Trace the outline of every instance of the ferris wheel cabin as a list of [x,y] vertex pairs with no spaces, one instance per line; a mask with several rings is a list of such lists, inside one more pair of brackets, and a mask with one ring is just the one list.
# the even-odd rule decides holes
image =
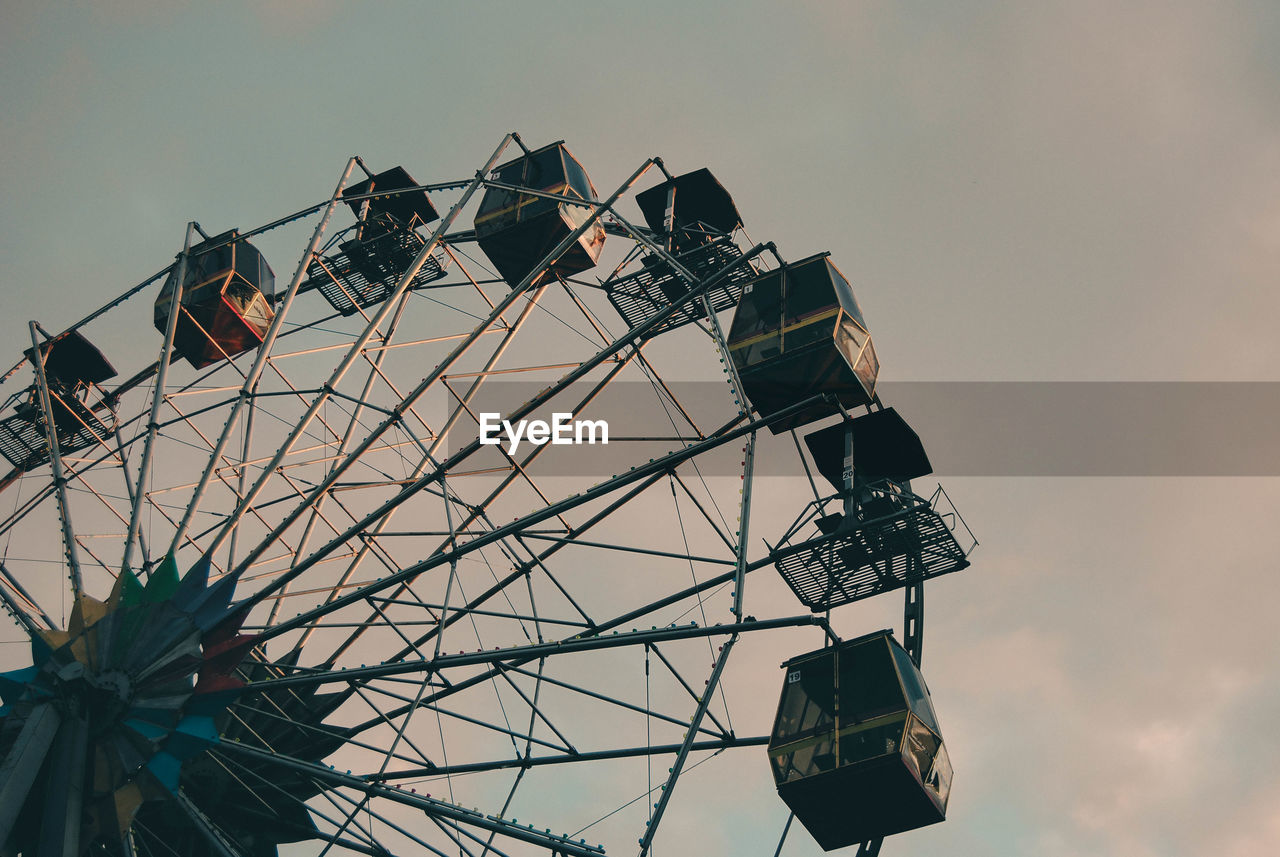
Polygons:
[[[189,252],[182,285],[181,308],[174,339],[174,350],[198,370],[260,346],[274,317],[269,300],[274,288],[274,275],[261,253],[234,229],[193,246]],[[159,331],[165,332],[173,302],[178,265],[176,265],[155,301],[154,324]]]
[[732,233],[743,225],[740,215],[731,196],[708,169],[703,168],[673,178],[637,194],[636,201],[649,227],[654,233],[667,239],[673,252],[679,253]]
[[[99,385],[116,376],[116,371],[99,350],[75,329],[40,344],[40,357],[48,389],[54,434],[60,454],[68,454],[89,448],[113,436],[116,430],[115,419]],[[37,384],[33,384],[23,395],[15,397],[16,408],[13,414],[0,420],[0,454],[22,473],[31,470],[50,459],[48,436]],[[29,348],[23,354],[30,361],[33,357],[33,349]]]
[[361,235],[387,229],[414,228],[431,223],[440,217],[426,190],[405,190],[418,187],[411,175],[401,166],[396,166],[343,189],[342,197],[362,224]]
[[[733,265],[744,254],[733,238],[743,223],[731,196],[709,170],[704,168],[669,179],[636,195],[636,201],[652,234],[677,263],[701,282],[717,277],[704,294],[716,313],[732,308],[739,302],[744,284],[756,276],[756,268],[749,262]],[[638,326],[675,304],[679,309],[646,335],[650,337],[705,317],[705,308],[701,299],[688,300],[691,285],[660,253],[645,254],[640,271],[609,279],[602,286],[610,301],[630,327]]]
[[[505,281],[513,287],[535,271],[542,259],[584,222],[592,214],[589,207],[507,188],[488,187],[475,217],[475,232],[481,249]],[[596,191],[584,169],[561,141],[531,152],[495,168],[492,180],[511,186],[593,202],[597,200]],[[598,260],[605,240],[604,230],[597,220],[576,242],[550,263],[540,279],[551,274],[568,276],[592,269]]]
[[[306,289],[317,289],[333,308],[346,317],[362,309],[379,304],[388,298],[422,249],[425,240],[415,230],[440,218],[425,189],[419,190],[412,176],[402,167],[397,166],[344,189],[342,196],[357,218],[357,224],[349,230],[350,238],[339,243],[337,253],[314,259],[309,266]],[[433,254],[426,259],[408,288],[415,289],[445,276],[445,264]]]
[[[871,339],[851,287],[825,252],[771,271],[744,287],[729,333],[728,347],[749,401],[763,417],[818,394],[833,394],[847,409],[873,401],[879,365]],[[775,434],[837,412],[835,406],[820,404],[804,410],[787,419],[769,424]]]
[[783,665],[787,673],[767,751],[779,795],[822,848],[827,851],[944,821],[953,772],[926,684],[914,662],[888,631],[881,631],[793,658]]
[[816,469],[835,488],[836,494],[810,502],[771,551],[777,570],[804,606],[817,613],[966,568],[973,544],[962,545],[960,538],[968,528],[940,488],[928,499],[913,493],[910,482],[933,471],[918,435],[893,408],[882,408],[810,433],[804,438]]

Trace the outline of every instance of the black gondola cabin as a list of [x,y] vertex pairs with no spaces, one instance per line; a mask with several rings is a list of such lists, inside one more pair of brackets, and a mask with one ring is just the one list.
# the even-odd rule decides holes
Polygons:
[[[200,243],[190,249],[182,288],[181,308],[174,339],[174,349],[197,370],[260,346],[274,317],[269,298],[274,288],[274,275],[261,253],[246,240],[238,239],[235,229]],[[176,264],[155,302],[154,324],[163,334],[169,319],[178,268]]]
[[[636,195],[636,202],[655,238],[700,285],[713,277],[717,278],[702,294],[717,314],[737,305],[744,284],[756,276],[756,267],[750,262],[737,264],[744,254],[733,238],[743,223],[731,196],[709,170],[704,168],[669,179]],[[706,318],[704,300],[688,298],[694,283],[679,274],[661,253],[646,253],[638,270],[606,280],[602,285],[610,301],[630,328],[641,325],[672,306],[679,308],[644,334],[646,338]]]
[[[69,454],[97,445],[114,435],[116,426],[114,414],[99,385],[116,376],[114,368],[98,349],[76,330],[70,330],[40,345],[40,355],[48,388],[54,431],[60,454]],[[38,387],[34,383],[13,414],[0,421],[0,454],[19,471],[29,471],[50,459],[49,447]],[[29,347],[23,354],[30,362],[35,352]]]
[[636,199],[648,226],[656,234],[670,238],[673,252],[680,253],[709,242],[720,236],[729,235],[742,226],[741,218],[731,196],[708,169],[703,168],[673,178],[637,194]]
[[[439,215],[425,190],[420,190],[412,176],[402,166],[396,166],[345,189],[341,195],[358,219],[352,237],[339,243],[337,253],[313,259],[308,268],[308,280],[303,290],[317,289],[333,308],[343,315],[351,315],[387,300],[421,251],[425,242],[416,230],[438,219]],[[407,289],[419,288],[444,276],[443,264],[432,254],[426,258]]]
[[[823,253],[769,272],[744,288],[730,329],[728,347],[750,403],[763,417],[818,394],[832,394],[847,408],[869,403],[874,397],[879,365],[868,330],[849,283],[829,260],[828,254]],[[776,434],[837,412],[834,406],[816,405],[769,426]]]
[[[362,225],[358,236],[365,238],[391,228],[403,228],[410,229],[433,222],[439,217],[438,213],[425,190],[404,190],[418,186],[412,176],[401,166],[396,166],[344,189],[341,195]],[[386,195],[367,196],[380,191]]]
[[823,849],[828,851],[943,821],[953,774],[926,685],[912,659],[887,629],[794,658],[784,664],[786,677],[768,750],[779,795]]
[[[492,186],[486,190],[475,218],[475,230],[479,246],[506,282],[514,287],[532,272],[541,260],[591,215],[591,208]],[[596,202],[596,190],[581,165],[560,141],[497,167],[492,175],[495,181],[548,193]],[[593,268],[599,258],[605,239],[604,229],[598,221],[550,265],[542,277],[552,273],[568,276]]]

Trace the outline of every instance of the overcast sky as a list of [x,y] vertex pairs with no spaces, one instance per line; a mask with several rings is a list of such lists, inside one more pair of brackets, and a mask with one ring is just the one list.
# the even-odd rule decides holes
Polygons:
[[[775,241],[791,259],[827,249],[855,286],[890,381],[1280,381],[1280,96],[1280,5],[1270,2],[896,3],[892,2],[580,3],[38,3],[8,0],[0,8],[0,160],[5,178],[0,223],[0,288],[6,369],[28,342],[28,318],[58,330],[169,262],[191,218],[212,230],[257,224],[325,197],[350,153],[376,164],[404,163],[421,181],[469,175],[509,129],[535,144],[565,138],[601,189],[614,187],[647,155],[662,155],[676,173],[709,165],[734,195],[753,239]],[[1280,598],[1274,535],[1280,484],[1275,478],[953,478],[946,486],[982,542],[971,569],[930,589],[926,668],[958,773],[949,822],[887,843],[885,853],[1266,857],[1280,852],[1280,672],[1274,608]],[[1187,427],[1234,418],[1187,407]],[[841,631],[857,634],[860,614],[850,607]]]

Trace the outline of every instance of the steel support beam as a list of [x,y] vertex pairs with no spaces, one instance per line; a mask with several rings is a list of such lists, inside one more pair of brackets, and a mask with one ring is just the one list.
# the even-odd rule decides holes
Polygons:
[[86,758],[88,746],[88,721],[81,715],[64,718],[53,746],[45,789],[39,851],[40,857],[81,857],[80,840],[84,799]]
[[601,857],[603,850],[568,838],[535,830],[532,825],[523,827],[505,819],[462,808],[441,800],[410,792],[315,764],[241,744],[230,743],[220,745],[219,752],[229,752],[262,761],[307,775],[331,787],[352,789],[371,797],[377,797],[419,810],[434,820],[452,822],[500,834],[571,857]]
[[[644,857],[649,851],[662,818],[674,792],[679,777],[695,742],[696,735],[724,671],[725,665],[738,638],[736,631],[721,648],[705,690],[698,703],[682,744],[669,770],[669,775],[643,835],[640,839],[639,856]],[[805,617],[811,621],[807,624],[813,624],[814,617]]]
[[67,480],[65,476],[54,417],[38,327],[36,321],[31,321],[28,326],[32,343],[31,359],[34,367],[38,393],[50,457],[51,467],[56,494],[65,552],[73,596],[78,600],[82,593],[82,579],[66,488]]
[[36,706],[28,716],[8,755],[0,766],[0,848],[5,847],[30,790],[59,731],[62,717],[52,703],[43,703]]
[[161,350],[158,360],[151,406],[147,423],[142,455],[138,471],[136,488],[131,492],[132,506],[121,562],[121,572],[130,569],[134,541],[138,537],[142,511],[147,496],[146,489],[151,466],[154,443],[159,431],[159,419],[178,321],[181,315],[184,284],[189,258],[195,224],[189,221],[186,229],[183,248],[178,260],[169,312]]
[[340,682],[355,682],[408,673],[437,672],[450,668],[483,664],[504,664],[509,661],[522,663],[544,657],[642,644],[655,644],[663,641],[738,634],[745,632],[816,625],[825,627],[826,619],[813,615],[798,616],[735,623],[727,625],[701,626],[696,624],[592,637],[576,637],[558,641],[452,655],[441,655],[435,658],[405,661],[398,660],[376,665],[318,672],[306,672],[254,682],[246,686],[246,691],[270,691],[289,686],[310,686]]
[[[396,771],[378,775],[375,780],[388,781],[433,776],[446,776],[516,768],[524,769],[553,765],[600,761],[649,756],[677,754],[685,745],[681,743],[583,752],[555,756],[525,757],[484,762],[454,765],[425,767]],[[715,751],[744,747],[767,746],[770,736],[755,736],[747,738],[728,738],[694,742],[690,747],[690,752]]]

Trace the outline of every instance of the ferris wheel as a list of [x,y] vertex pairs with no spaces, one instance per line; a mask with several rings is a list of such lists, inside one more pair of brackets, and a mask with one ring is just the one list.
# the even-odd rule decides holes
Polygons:
[[[376,170],[351,157],[327,199],[252,229],[189,227],[174,261],[59,333],[30,323],[30,345],[4,380],[0,416],[0,600],[30,655],[7,660],[0,675],[0,851],[25,855],[567,855],[715,851],[706,795],[743,785],[777,791],[773,835],[760,854],[801,847],[794,817],[822,848],[878,853],[882,837],[943,819],[952,771],[920,666],[924,581],[965,568],[976,542],[941,488],[926,498],[910,486],[932,470],[919,438],[875,393],[879,362],[851,286],[825,252],[789,262],[773,244],[752,242],[731,196],[707,168],[676,174],[650,158],[603,198],[563,141],[533,149],[512,133],[470,177],[421,184],[402,166]],[[811,496],[785,520],[752,516],[766,440],[777,434]],[[902,642],[885,630],[842,641],[829,622],[832,609],[896,589],[907,592]],[[771,659],[767,695],[725,692],[735,653],[748,640]],[[291,269],[276,273],[264,248],[273,243],[302,249]],[[763,577],[786,597],[748,597]],[[811,649],[796,650],[794,629],[808,629]]]

